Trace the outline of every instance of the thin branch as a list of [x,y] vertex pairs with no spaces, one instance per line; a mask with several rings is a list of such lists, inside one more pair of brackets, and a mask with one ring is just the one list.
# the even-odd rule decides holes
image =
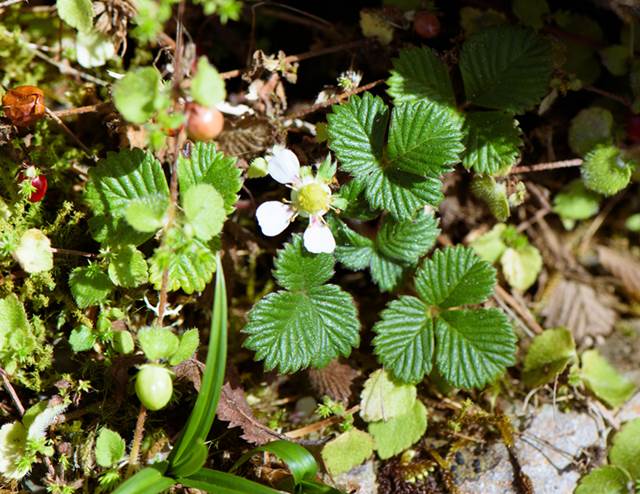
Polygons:
[[139,456],[141,443],[143,438],[145,421],[146,419],[147,411],[143,404],[141,405],[136,423],[136,425],[126,473],[125,478],[129,478],[134,473],[136,468],[139,463]]
[[[302,437],[328,426],[338,423],[344,419],[344,416],[333,416],[328,418],[285,433],[285,436],[290,439],[294,439]],[[355,405],[355,406],[345,411],[345,415],[350,415],[356,413],[360,409],[360,405]]]
[[97,254],[90,253],[72,249],[56,248],[52,247],[51,250],[54,254],[68,255],[84,257],[93,258],[97,257]]
[[100,86],[106,86],[110,83],[106,81],[98,78],[74,68],[67,64],[55,60],[36,48],[30,47],[27,45],[33,52],[36,56],[56,67],[62,74],[76,76]]
[[[287,56],[283,59],[287,63],[293,63],[337,52],[350,50],[361,46],[367,43],[366,39],[356,41],[317,50],[308,51],[300,54]],[[228,71],[220,74],[223,79],[228,79],[238,77],[242,74],[243,70],[239,69]]]
[[286,116],[287,119],[294,120],[336,104],[340,103],[353,95],[369,90],[378,85],[385,82],[385,79],[380,79],[359,87],[352,91],[346,92],[320,103],[315,104],[310,107]]
[[549,162],[540,163],[532,165],[522,166],[512,168],[509,173],[511,174],[528,173],[545,171],[557,169],[573,167],[577,167],[582,165],[583,161],[582,159],[577,158],[575,159],[563,160],[559,161]]
[[60,119],[66,118],[77,115],[89,113],[100,112],[112,108],[112,104],[108,102],[104,102],[91,105],[78,107],[55,111],[50,112],[55,115]]
[[47,108],[45,106],[45,111],[48,116],[54,120],[73,141],[87,154],[87,156],[96,161],[97,157],[93,155],[89,148],[76,136],[56,114]]
[[25,414],[25,409],[20,400],[17,394],[10,381],[9,382],[9,377],[4,369],[0,368],[0,375],[2,378],[4,386],[11,398],[13,402],[21,417]]
[[522,319],[533,332],[540,335],[544,330],[540,324],[535,319],[528,309],[522,305],[507,291],[496,283],[495,292],[495,296],[502,298],[506,304],[510,306]]
[[631,103],[626,97],[615,94],[589,85],[582,88],[587,91],[592,92],[599,95],[612,100],[618,102],[627,107],[631,107]]

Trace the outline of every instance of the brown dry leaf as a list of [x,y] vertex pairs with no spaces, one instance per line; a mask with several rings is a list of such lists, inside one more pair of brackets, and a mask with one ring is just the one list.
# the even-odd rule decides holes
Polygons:
[[310,369],[308,373],[311,384],[318,394],[323,395],[327,395],[334,400],[343,401],[348,401],[351,395],[351,385],[353,381],[360,373],[352,368],[348,365],[339,363],[337,360],[334,360],[325,367],[321,369]]
[[267,443],[277,439],[282,439],[285,437],[270,429],[258,421],[254,415],[245,398],[243,389],[240,387],[232,388],[231,384],[227,381],[222,388],[217,410],[217,415],[220,420],[229,422],[229,428],[238,427],[242,429],[243,433],[241,437],[248,442],[254,444],[259,445]]
[[627,293],[636,300],[640,300],[640,262],[630,255],[625,253],[602,246],[596,248],[598,255],[599,261],[605,269],[612,273],[614,276],[618,277]]
[[612,331],[616,318],[616,312],[602,302],[602,297],[590,286],[583,283],[562,279],[546,294],[546,305],[542,311],[542,315],[546,318],[545,323],[546,327],[565,327],[571,330],[575,339],[579,341],[588,336],[606,335]]
[[205,367],[203,363],[194,358],[186,360],[175,366],[172,369],[175,374],[177,379],[184,379],[191,382],[197,392],[199,392],[201,385],[201,379]]

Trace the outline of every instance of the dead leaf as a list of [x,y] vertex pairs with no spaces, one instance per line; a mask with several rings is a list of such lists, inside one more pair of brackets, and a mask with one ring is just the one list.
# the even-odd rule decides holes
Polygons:
[[348,365],[339,363],[337,360],[334,360],[325,367],[321,369],[310,369],[308,373],[311,384],[318,394],[322,395],[326,395],[335,400],[342,401],[348,401],[351,395],[351,387],[353,380],[361,374]]
[[205,367],[203,363],[194,358],[186,360],[175,366],[172,369],[178,379],[184,379],[192,383],[196,391],[199,392],[201,384],[202,375]]
[[604,246],[599,246],[596,248],[599,260],[603,267],[619,279],[623,287],[628,294],[636,300],[640,300],[640,262],[630,255]]
[[217,415],[220,420],[229,422],[229,428],[239,427],[243,430],[242,438],[252,444],[261,445],[284,437],[261,423],[257,419],[254,415],[245,398],[243,389],[240,387],[232,388],[231,384],[227,381],[222,388],[217,410]]
[[542,315],[546,318],[545,327],[565,327],[571,330],[575,339],[579,341],[588,336],[596,336],[609,334],[613,329],[616,318],[616,312],[602,302],[602,297],[590,286],[583,283],[562,279],[555,284],[545,297],[546,305],[542,311]]

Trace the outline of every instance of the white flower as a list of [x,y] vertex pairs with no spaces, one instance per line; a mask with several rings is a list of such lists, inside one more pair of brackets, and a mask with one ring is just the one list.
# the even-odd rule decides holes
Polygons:
[[19,461],[25,453],[25,448],[27,436],[27,432],[21,422],[16,421],[11,423],[4,424],[0,429],[0,474],[6,478],[15,479],[20,479],[29,471],[19,467]]
[[276,236],[283,232],[294,218],[298,216],[309,218],[309,225],[303,235],[304,245],[307,250],[313,253],[333,253],[336,244],[330,229],[322,217],[331,209],[332,199],[331,190],[328,185],[332,178],[335,170],[328,157],[319,169],[315,177],[310,167],[301,167],[297,157],[292,151],[281,146],[277,146],[272,150],[272,154],[268,159],[268,172],[274,180],[291,187],[291,202],[268,201],[260,205],[255,213],[263,234],[267,236]]

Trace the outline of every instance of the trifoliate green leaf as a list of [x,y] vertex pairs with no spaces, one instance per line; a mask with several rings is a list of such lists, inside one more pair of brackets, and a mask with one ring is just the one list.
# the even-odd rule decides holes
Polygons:
[[473,178],[471,186],[471,190],[474,196],[485,202],[490,211],[497,220],[503,222],[510,216],[510,208],[505,184],[496,182],[492,176],[482,176],[478,175]]
[[547,15],[550,11],[549,6],[546,0],[537,0],[533,2],[529,0],[514,0],[512,6],[513,12],[523,24],[539,29],[543,27],[543,16]]
[[612,445],[609,452],[609,460],[611,464],[624,469],[630,474],[633,480],[640,480],[640,463],[638,460],[640,457],[640,418],[637,418],[623,425],[619,432],[615,434]]
[[496,262],[503,254],[507,247],[503,240],[502,235],[506,228],[505,223],[498,223],[490,231],[481,235],[472,241],[470,242],[470,246],[480,258],[492,264]]
[[149,280],[158,291],[161,287],[164,269],[168,269],[168,290],[173,291],[181,289],[188,294],[198,291],[202,291],[211,279],[216,267],[215,253],[219,248],[219,242],[215,238],[208,242],[204,242],[196,237],[187,236],[184,231],[178,228],[173,228],[165,237],[165,244],[157,248],[149,261]]
[[93,27],[93,16],[94,14],[92,4],[90,0],[56,0],[56,6],[58,15],[65,23],[81,32],[88,32]]
[[338,356],[349,356],[352,347],[359,345],[359,323],[355,306],[352,297],[336,285],[330,284],[308,288],[303,292],[280,291],[268,295],[255,304],[249,314],[249,321],[242,332],[249,334],[244,346],[256,352],[255,359],[264,361],[265,369],[270,370],[276,368],[282,373],[294,372],[309,366],[322,367]]
[[615,466],[609,465],[605,465],[591,470],[588,474],[581,478],[573,494],[628,494],[629,492],[627,485],[630,479],[628,474],[623,470]]
[[613,120],[613,116],[609,110],[599,107],[590,107],[580,111],[571,121],[569,129],[569,145],[574,153],[580,156],[584,156],[596,146],[610,143],[612,138]]
[[509,366],[515,364],[516,338],[509,322],[503,311],[493,309],[455,310],[442,312],[436,321],[436,365],[441,375],[455,387],[466,388],[480,388],[494,380]]
[[283,249],[279,251],[275,263],[274,275],[277,280],[279,285],[289,290],[296,291],[298,290],[303,291],[309,288],[320,286],[327,282],[334,275],[334,266],[335,262],[332,255],[328,254],[312,254],[303,247],[302,237],[299,235],[294,235],[291,241]]
[[494,268],[488,263],[477,256],[472,249],[460,246],[436,250],[431,259],[425,261],[416,273],[415,280],[416,288],[423,301],[430,305],[445,308],[469,304],[476,304],[485,301],[492,293],[496,280],[496,273]]
[[379,457],[384,460],[402,452],[421,439],[427,428],[427,411],[424,405],[417,399],[412,407],[402,415],[392,418],[387,421],[378,421],[369,424],[368,430],[374,440],[374,447]]
[[633,394],[636,388],[634,384],[623,376],[614,368],[607,361],[597,350],[588,350],[583,353],[581,357],[582,366],[581,367],[580,376],[585,384],[599,399],[603,401],[611,407],[616,407],[625,403]]
[[629,68],[629,64],[631,60],[631,54],[628,46],[619,44],[608,46],[600,50],[600,54],[603,64],[613,76],[622,76],[626,74]]
[[381,314],[381,319],[374,325],[373,330],[377,335],[373,341],[375,352],[381,363],[396,378],[403,382],[416,383],[420,381],[431,372],[432,367],[435,339],[434,321],[429,315],[427,306],[417,298],[409,296],[403,296],[391,302]]
[[149,66],[131,70],[121,79],[115,82],[112,93],[115,106],[127,121],[140,125],[146,123],[158,110],[168,107],[169,103],[165,88],[162,86],[160,73],[155,67]]
[[217,70],[209,63],[206,57],[200,57],[198,61],[196,73],[191,82],[190,94],[195,101],[199,104],[206,107],[212,107],[226,99],[226,91],[224,81]]
[[464,151],[462,128],[463,120],[455,110],[440,104],[429,101],[420,101],[402,103],[395,107],[392,112],[385,166],[392,169],[417,175],[421,177],[437,177],[449,170],[452,165],[459,161],[460,154]]
[[186,218],[193,229],[195,236],[204,241],[208,241],[214,236],[220,233],[226,218],[224,200],[220,193],[211,185],[202,183],[192,186],[185,192],[182,198],[182,204]]
[[132,200],[126,208],[124,216],[129,225],[139,232],[150,233],[154,233],[165,225],[166,221],[166,215],[168,207],[168,203],[163,196],[157,196],[148,198]]
[[106,64],[110,60],[116,56],[114,43],[111,38],[97,31],[92,31],[87,33],[78,33],[76,40],[76,58],[78,62],[82,67],[89,68],[100,67]]
[[399,285],[403,278],[405,271],[405,267],[402,265],[397,263],[374,251],[370,260],[370,271],[372,279],[383,293],[395,290]]
[[108,153],[106,159],[100,161],[96,167],[90,169],[87,190],[85,197],[95,216],[90,219],[90,227],[96,240],[110,245],[127,244],[139,245],[150,238],[155,231],[141,232],[130,226],[125,217],[130,206],[141,201],[165,211],[168,204],[169,192],[165,176],[161,165],[150,152],[145,152],[139,149],[123,150],[117,153]]
[[548,329],[534,337],[528,350],[524,360],[523,379],[525,384],[530,387],[537,387],[552,381],[558,375],[562,373],[568,364],[577,358],[575,342],[571,332],[563,327],[554,329]]
[[96,342],[96,335],[92,329],[84,325],[80,325],[72,330],[69,336],[69,343],[72,349],[75,353],[90,350]]
[[330,223],[337,243],[335,253],[337,260],[343,264],[348,269],[355,271],[359,271],[369,267],[373,255],[375,255],[375,248],[374,241],[364,236],[359,234],[337,219]]
[[530,288],[537,279],[543,265],[541,254],[535,246],[527,245],[519,249],[509,248],[503,253],[500,260],[503,274],[510,286],[523,292]]
[[142,328],[137,335],[139,344],[141,348],[148,360],[168,359],[175,354],[179,347],[180,340],[169,328],[153,326]]
[[383,256],[400,264],[407,265],[413,265],[432,248],[440,232],[437,221],[433,214],[420,211],[414,219],[398,222],[389,217],[385,218],[376,237],[376,247]]
[[226,156],[220,151],[216,150],[215,144],[198,142],[192,147],[190,157],[186,158],[181,154],[178,161],[178,175],[181,194],[185,194],[190,187],[197,184],[207,184],[212,186],[223,196],[226,213],[231,214],[234,210],[234,206],[238,198],[237,194],[242,186],[241,173],[239,168],[235,166],[236,158]]
[[519,155],[519,148],[522,144],[518,123],[510,114],[497,111],[490,111],[486,112],[471,112],[466,115],[464,128],[465,134],[465,153],[462,161],[465,168],[473,168],[476,172],[484,174],[495,174],[509,169],[516,161]]
[[[405,103],[402,109],[395,112],[393,146],[390,142],[389,153],[396,162],[387,166],[383,151],[389,111],[381,99],[366,92],[363,97],[352,96],[347,104],[334,106],[333,113],[328,116],[329,126],[330,147],[337,155],[341,169],[350,173],[363,184],[366,198],[372,208],[388,210],[396,219],[407,219],[413,216],[417,209],[427,204],[436,205],[442,200],[440,174],[449,168],[453,155],[460,152],[458,138],[461,119],[448,109],[428,111],[424,116],[417,115],[416,120],[409,122],[407,118],[428,103]],[[440,135],[436,125],[444,125],[453,132],[452,139],[442,136],[442,141],[426,153],[427,159],[422,161],[415,150],[433,137],[437,142]],[[420,173],[432,170],[434,175],[420,178],[413,173],[407,173],[393,167],[399,165],[415,169]]]
[[127,288],[134,288],[148,281],[148,275],[147,264],[143,254],[132,245],[126,245],[115,249],[109,262],[108,271],[109,277],[115,285]]
[[18,245],[12,253],[13,257],[20,265],[23,270],[28,273],[35,273],[52,270],[53,266],[53,254],[49,238],[39,229],[32,228],[24,232],[20,238]]
[[546,39],[527,29],[506,25],[483,30],[469,38],[463,46],[460,58],[460,66],[467,98],[471,102],[480,106],[517,113],[521,113],[538,103],[547,91],[552,68],[550,43]]
[[114,287],[108,275],[100,269],[98,265],[92,265],[87,267],[79,267],[74,269],[69,276],[69,285],[72,295],[78,306],[82,309],[105,302]]
[[429,47],[413,47],[399,51],[399,57],[392,60],[393,66],[390,77],[387,82],[389,86],[388,92],[396,104],[407,101],[431,100],[449,106],[455,106],[455,98],[447,67]]
[[334,439],[326,443],[322,450],[321,454],[325,467],[330,474],[335,476],[350,470],[355,466],[359,465],[373,454],[373,438],[365,432],[355,428],[352,428],[341,434]]
[[417,391],[415,386],[409,384],[405,384],[394,381],[385,369],[379,369],[370,374],[365,382],[361,394],[360,415],[366,422],[385,421],[405,414],[407,410],[411,409],[416,401]]
[[96,440],[95,450],[96,462],[103,467],[110,467],[116,464],[124,456],[126,444],[123,438],[118,433],[107,428],[102,428],[100,431]]
[[577,179],[571,182],[558,193],[554,198],[553,207],[553,211],[560,216],[566,226],[572,227],[575,220],[582,220],[590,218],[598,212],[601,199],[600,195],[587,189],[582,180]]
[[620,150],[613,146],[597,147],[588,153],[581,168],[581,172],[584,183],[587,188],[607,196],[613,195],[627,186],[630,180],[634,164],[623,157]]
[[197,329],[193,328],[186,331],[181,335],[179,345],[175,353],[170,357],[169,364],[173,366],[177,365],[182,362],[191,358],[197,350],[199,345],[199,335]]

